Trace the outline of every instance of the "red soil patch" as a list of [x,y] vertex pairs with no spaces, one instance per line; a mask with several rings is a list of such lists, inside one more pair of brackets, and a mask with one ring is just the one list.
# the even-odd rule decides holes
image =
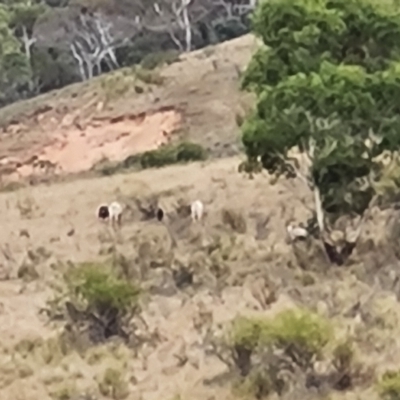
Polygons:
[[[11,158],[1,160],[0,164],[8,166],[15,171],[18,176],[23,177],[41,174],[49,170],[53,173],[75,173],[89,170],[98,162],[105,159],[114,162],[121,161],[131,155],[155,149],[171,140],[171,134],[181,126],[181,116],[175,109],[169,108],[150,113],[143,113],[136,115],[129,115],[112,118],[94,119],[84,127],[71,121],[67,124],[63,123],[58,124],[58,132],[51,136],[50,142],[37,148],[28,156],[24,156],[24,161]],[[70,115],[66,115],[62,121],[68,120]]]

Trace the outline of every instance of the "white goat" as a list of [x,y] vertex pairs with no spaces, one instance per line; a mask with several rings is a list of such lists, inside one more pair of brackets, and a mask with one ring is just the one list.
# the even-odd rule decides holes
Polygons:
[[303,240],[307,238],[308,234],[307,230],[301,226],[296,227],[291,224],[290,223],[287,227],[287,232],[289,236],[291,241],[299,240]]
[[108,206],[110,217],[109,215],[111,225],[114,226],[115,222],[120,227],[121,223],[123,208],[120,203],[119,203],[115,201]]
[[197,200],[193,202],[190,207],[191,213],[191,217],[193,221],[199,221],[202,219],[204,212],[204,204],[199,200]]
[[102,204],[97,208],[96,217],[104,221],[108,220],[113,228],[115,223],[120,226],[121,224],[122,213],[123,209],[122,207],[118,202],[114,201],[110,205],[104,204]]

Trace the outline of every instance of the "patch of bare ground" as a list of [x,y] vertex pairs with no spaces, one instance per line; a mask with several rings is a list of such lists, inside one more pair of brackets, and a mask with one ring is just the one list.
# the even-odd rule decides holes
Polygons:
[[[398,278],[397,215],[394,210],[378,211],[372,215],[364,238],[347,265],[342,267],[328,266],[315,241],[296,243],[295,248],[285,240],[285,223],[290,220],[304,222],[311,214],[306,206],[312,200],[300,181],[281,181],[272,186],[264,173],[250,180],[237,172],[240,160],[236,157],[213,161],[38,187],[0,194],[1,219],[0,286],[0,397],[25,400],[50,399],[176,399],[232,398],[333,399],[381,399],[378,383],[386,371],[398,368],[400,319],[397,285]],[[98,204],[115,199],[126,206],[121,230],[116,232],[94,218]],[[179,206],[200,198],[205,204],[207,214],[203,223],[193,224]],[[155,201],[167,212],[163,222],[145,218],[137,205],[145,206]],[[92,267],[83,284],[65,278],[83,268],[82,263]],[[133,294],[136,304],[123,313],[119,312]],[[129,291],[129,284],[141,289],[139,293]],[[117,309],[103,308],[106,300]]]
[[130,155],[155,149],[171,140],[185,139],[200,144],[214,156],[231,156],[237,154],[239,147],[238,122],[247,112],[251,97],[239,91],[240,73],[244,70],[256,48],[256,39],[249,35],[213,47],[183,55],[173,64],[150,71],[139,67],[128,68],[95,78],[89,82],[70,86],[29,100],[11,105],[0,110],[0,122],[3,130],[0,142],[0,170],[3,181],[9,180],[14,181],[30,175],[51,176],[88,170],[101,160],[121,161]]

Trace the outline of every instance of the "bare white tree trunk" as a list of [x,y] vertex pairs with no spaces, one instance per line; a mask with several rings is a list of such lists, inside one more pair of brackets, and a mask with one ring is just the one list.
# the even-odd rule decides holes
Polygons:
[[190,52],[191,50],[192,36],[192,30],[188,13],[187,4],[184,8],[183,6],[182,14],[182,18],[185,31],[185,36],[186,52]]
[[70,46],[70,48],[74,58],[77,62],[82,81],[87,80],[87,76],[85,70],[82,56],[80,55],[79,54],[74,43],[73,42]]
[[126,42],[125,38],[116,40],[111,33],[112,24],[106,21],[101,14],[97,13],[92,16],[80,15],[78,22],[73,25],[73,36],[70,48],[74,58],[77,62],[80,74],[83,80],[91,79],[96,74],[102,74],[102,62],[105,62],[111,70],[119,67],[115,52],[116,48]]
[[[189,52],[192,48],[192,28],[188,8],[192,0],[175,0],[170,7],[168,14],[172,15],[172,21],[165,17],[164,11],[158,3],[154,3],[153,7],[155,11],[161,18],[166,25],[170,36],[172,40],[176,45],[180,51],[184,51]],[[185,40],[184,46],[175,33],[174,25],[178,26],[180,30],[184,32]]]
[[36,38],[30,37],[29,36],[27,32],[27,30],[25,26],[23,26],[22,29],[22,37],[21,39],[23,43],[25,51],[25,53],[29,61],[31,58],[31,49],[32,45],[36,42]]
[[177,47],[180,52],[184,52],[184,48],[181,42],[176,35],[173,28],[169,22],[165,17],[164,19],[164,13],[158,3],[153,3],[153,7],[155,11],[162,19],[167,25],[167,27],[168,33],[171,39]]

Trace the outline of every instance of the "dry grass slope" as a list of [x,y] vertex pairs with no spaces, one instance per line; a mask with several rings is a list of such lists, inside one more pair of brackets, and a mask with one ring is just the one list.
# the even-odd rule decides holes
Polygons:
[[[0,246],[0,398],[22,400],[82,400],[86,399],[173,400],[260,398],[303,399],[400,399],[400,376],[398,369],[400,355],[399,256],[398,234],[400,228],[398,211],[376,209],[367,225],[367,229],[348,265],[337,269],[328,265],[317,243],[313,240],[293,245],[286,241],[285,224],[290,220],[305,222],[309,216],[310,195],[300,180],[280,181],[273,185],[265,172],[251,179],[237,172],[242,158],[237,156],[93,179],[72,179],[66,182],[35,186],[0,194],[1,221]],[[244,67],[253,51],[254,38],[246,37],[202,52],[196,52],[162,70],[163,82],[141,97],[123,91],[112,98],[110,114],[125,107],[148,111],[156,103],[182,105],[189,134],[216,149],[237,143],[236,112],[243,98],[237,89],[237,73],[233,65]],[[92,82],[3,110],[20,117],[38,102],[55,107],[74,107],[91,96],[89,88]],[[122,230],[115,232],[94,218],[98,203],[119,200],[125,207]],[[204,202],[207,213],[203,223],[192,223],[181,205],[199,198]],[[150,204],[155,201],[167,212],[163,222],[143,219],[137,203]],[[22,149],[40,138],[32,125],[32,138],[21,132],[18,143]],[[0,143],[0,151],[10,152],[11,135]]]
[[[329,320],[334,328],[330,341],[322,346],[324,357],[318,362],[312,358],[315,384],[309,386],[310,372],[301,364],[282,372],[284,398],[324,398],[329,393],[334,398],[380,398],[374,382],[387,370],[395,368],[400,352],[400,345],[397,338],[400,327],[400,308],[388,277],[395,279],[395,268],[381,272],[380,260],[373,262],[371,254],[360,251],[347,269],[328,269],[319,253],[303,247],[301,263],[285,239],[285,221],[291,218],[304,222],[309,213],[303,202],[309,200],[300,183],[269,185],[269,178],[263,174],[251,180],[237,173],[238,158],[215,161],[87,180],[1,194],[2,220],[2,267],[0,328],[2,337],[1,358],[1,394],[3,398],[30,399],[76,399],[80,398],[119,399],[201,398],[217,396],[227,398],[260,391],[257,362],[251,367],[254,374],[237,387],[242,378],[234,378],[235,362],[222,342],[236,316],[266,319],[286,310],[304,307]],[[65,338],[64,301],[59,298],[66,288],[61,274],[83,262],[96,262],[99,268],[110,260],[118,275],[141,286],[140,311],[133,316],[127,328],[131,334],[128,345],[116,337],[94,346],[83,334]],[[115,198],[128,207],[122,230],[116,233],[94,219],[94,211],[100,200],[110,200]],[[351,381],[342,393],[331,365],[337,365],[336,347],[347,339],[355,349],[349,374]],[[134,198],[145,200],[150,196],[158,197],[167,214],[164,223],[141,220]],[[196,225],[177,215],[177,203],[203,198],[208,213],[204,223]],[[376,222],[372,221],[375,231],[384,227]],[[39,312],[43,307],[54,320]],[[384,237],[387,256],[391,249]],[[275,390],[272,383],[264,394]],[[376,276],[375,287],[368,279]],[[376,234],[373,243],[380,244]]]

